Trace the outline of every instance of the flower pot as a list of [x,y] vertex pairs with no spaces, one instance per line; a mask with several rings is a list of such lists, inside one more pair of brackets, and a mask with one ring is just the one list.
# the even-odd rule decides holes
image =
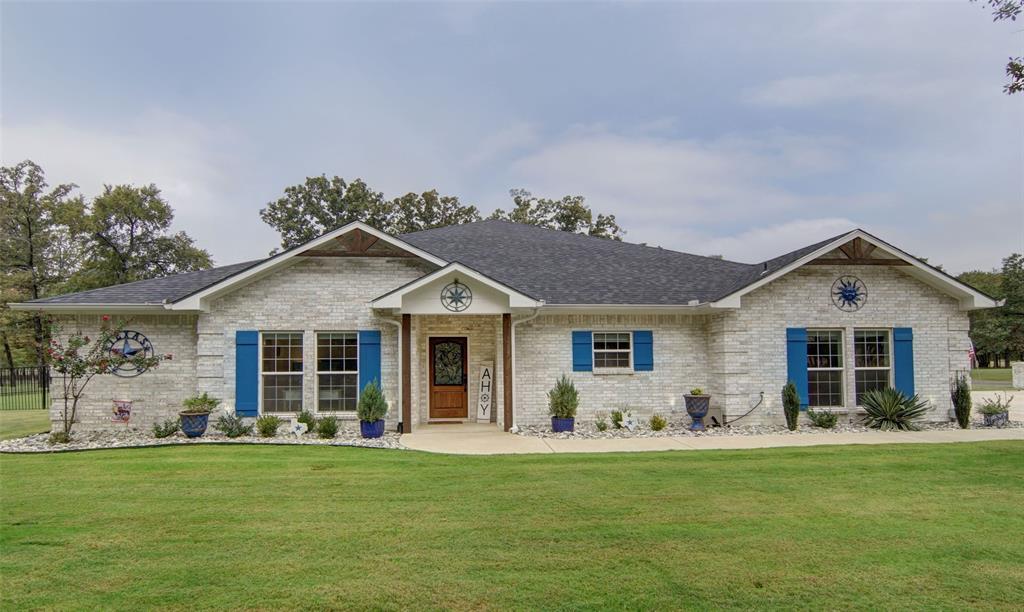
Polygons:
[[704,431],[705,427],[703,421],[709,410],[711,397],[707,395],[685,395],[684,398],[687,412],[692,419],[692,423],[690,427],[690,431]]
[[363,438],[379,438],[383,435],[385,424],[385,420],[381,419],[373,422],[364,421],[360,420],[360,430]]
[[1005,412],[993,414],[983,414],[984,424],[985,426],[994,427],[1004,427],[1009,421],[1009,412]]
[[551,421],[552,423],[552,430],[557,433],[564,432],[574,432],[574,417],[562,418],[556,417],[552,417]]
[[181,427],[181,431],[189,438],[194,438],[202,436],[205,432],[208,425],[209,413],[197,413],[181,412],[179,414]]

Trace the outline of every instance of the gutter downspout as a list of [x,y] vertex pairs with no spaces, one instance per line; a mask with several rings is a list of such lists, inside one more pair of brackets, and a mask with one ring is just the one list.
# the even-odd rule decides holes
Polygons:
[[403,407],[401,403],[403,397],[402,390],[402,381],[403,377],[401,371],[403,354],[402,353],[403,342],[402,333],[402,325],[401,320],[395,320],[388,318],[381,317],[381,321],[396,326],[397,335],[397,362],[398,366],[397,371],[398,375],[397,379],[398,399],[398,421],[401,425],[401,432],[405,430],[404,423],[401,419],[403,418]]
[[510,430],[515,424],[515,417],[514,408],[517,404],[517,385],[515,384],[516,376],[516,360],[515,356],[516,342],[516,328],[519,324],[531,321],[539,316],[540,309],[543,305],[543,302],[540,302],[540,307],[534,308],[533,312],[528,317],[511,321],[511,350],[512,390],[513,422],[510,426]]

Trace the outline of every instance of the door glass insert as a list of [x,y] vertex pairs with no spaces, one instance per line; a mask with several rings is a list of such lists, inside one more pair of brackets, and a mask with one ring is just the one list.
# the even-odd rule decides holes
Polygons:
[[464,380],[463,357],[463,347],[461,343],[455,342],[438,342],[434,347],[434,386],[453,385],[462,385]]

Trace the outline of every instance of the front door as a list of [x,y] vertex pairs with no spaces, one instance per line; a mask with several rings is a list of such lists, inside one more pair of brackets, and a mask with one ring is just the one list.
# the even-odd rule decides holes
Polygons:
[[437,337],[429,339],[429,359],[430,363],[429,382],[429,415],[431,419],[468,418],[467,375],[467,339],[463,337]]

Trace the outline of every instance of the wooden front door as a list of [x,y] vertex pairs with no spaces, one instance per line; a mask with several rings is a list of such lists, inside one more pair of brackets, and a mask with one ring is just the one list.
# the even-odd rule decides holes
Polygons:
[[429,415],[431,419],[468,418],[467,373],[467,339],[463,337],[438,337],[429,339]]

